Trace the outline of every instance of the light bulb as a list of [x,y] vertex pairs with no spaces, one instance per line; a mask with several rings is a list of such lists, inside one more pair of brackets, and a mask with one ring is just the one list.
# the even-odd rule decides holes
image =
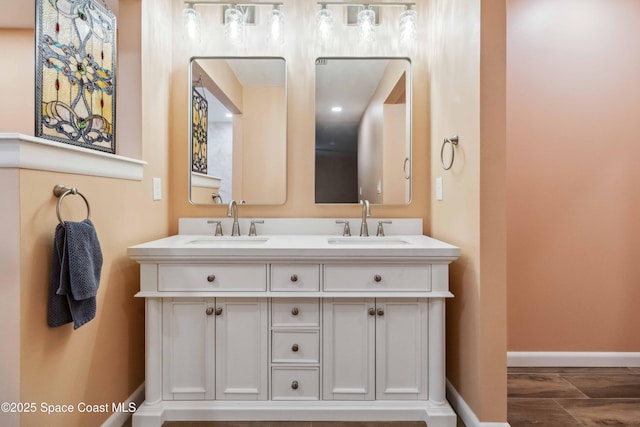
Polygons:
[[375,35],[374,29],[375,21],[375,12],[371,8],[367,7],[358,12],[357,17],[357,22],[360,34],[363,41],[367,42],[372,41]]
[[225,26],[225,38],[235,44],[239,44],[243,41],[244,23],[244,15],[240,9],[232,5],[225,10],[224,18]]
[[316,24],[319,35],[322,40],[326,40],[330,38],[334,22],[333,17],[331,11],[327,8],[326,4],[323,4],[321,9],[317,12],[316,17]]
[[183,10],[183,23],[186,35],[191,40],[199,44],[201,38],[200,31],[200,15],[198,11],[191,5]]
[[415,10],[408,8],[400,14],[400,39],[402,43],[406,44],[411,43],[417,39],[417,14]]
[[269,21],[270,25],[270,39],[272,43],[277,44],[282,44],[284,41],[284,17],[277,4],[272,8]]

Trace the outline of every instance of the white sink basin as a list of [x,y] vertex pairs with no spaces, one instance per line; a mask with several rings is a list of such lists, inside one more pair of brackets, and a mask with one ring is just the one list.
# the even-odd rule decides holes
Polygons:
[[212,237],[210,238],[200,238],[185,242],[186,245],[218,246],[252,245],[258,245],[266,243],[269,239],[268,238],[254,237]]
[[328,243],[332,245],[343,245],[347,246],[352,245],[362,246],[369,245],[381,246],[390,245],[404,245],[410,243],[400,238],[388,237],[334,237],[328,239]]

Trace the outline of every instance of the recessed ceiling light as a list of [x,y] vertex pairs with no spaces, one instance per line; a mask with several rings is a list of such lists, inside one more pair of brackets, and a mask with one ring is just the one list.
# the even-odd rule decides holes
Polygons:
[[335,106],[331,108],[331,111],[334,112],[340,112],[342,111],[342,107],[340,106]]
[[231,118],[232,116],[232,114],[230,113],[228,113],[226,114],[225,115],[226,118]]

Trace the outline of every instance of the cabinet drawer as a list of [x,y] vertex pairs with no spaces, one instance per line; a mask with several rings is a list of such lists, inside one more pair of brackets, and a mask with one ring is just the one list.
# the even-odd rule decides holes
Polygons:
[[265,264],[205,264],[201,265],[158,265],[158,285],[159,291],[266,291],[266,273],[267,269]]
[[346,291],[431,291],[430,265],[406,265],[372,264],[349,265],[345,264],[326,264],[324,272],[324,290],[336,292]]
[[319,327],[319,299],[278,298],[272,300],[272,327]]
[[319,291],[319,265],[315,264],[272,264],[271,269],[271,291]]
[[271,400],[319,400],[319,368],[315,367],[303,368],[305,367],[298,368],[272,367],[272,388],[271,386],[272,395]]
[[274,330],[272,333],[272,363],[319,363],[319,331],[278,331]]

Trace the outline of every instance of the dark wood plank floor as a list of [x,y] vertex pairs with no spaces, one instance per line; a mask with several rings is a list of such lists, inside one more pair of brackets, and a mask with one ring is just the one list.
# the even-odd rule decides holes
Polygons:
[[512,427],[546,426],[561,427],[640,426],[640,368],[508,368],[508,421]]

